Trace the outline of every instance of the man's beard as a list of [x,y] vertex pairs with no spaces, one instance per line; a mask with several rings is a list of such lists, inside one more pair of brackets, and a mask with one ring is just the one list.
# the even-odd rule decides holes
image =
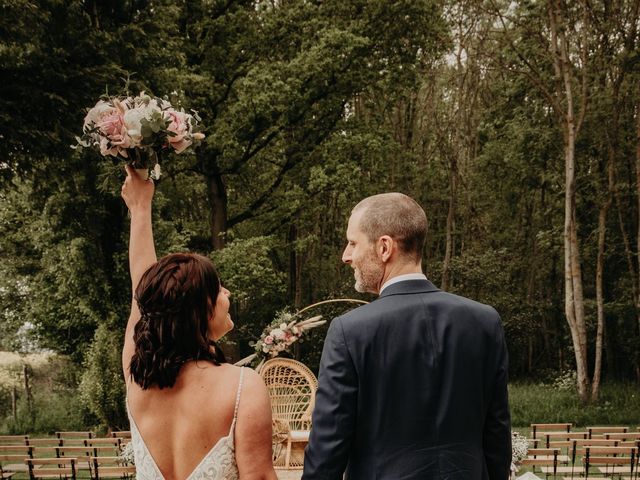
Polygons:
[[355,286],[355,290],[361,293],[378,293],[379,284],[384,274],[384,264],[377,258],[372,249],[357,267],[354,268]]

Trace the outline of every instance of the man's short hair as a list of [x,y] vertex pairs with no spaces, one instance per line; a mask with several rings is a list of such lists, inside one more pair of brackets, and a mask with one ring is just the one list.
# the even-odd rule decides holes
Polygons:
[[427,232],[427,219],[424,211],[417,202],[410,197],[401,193],[394,192],[375,195],[366,198],[360,202],[353,208],[352,213],[362,212],[360,220],[359,229],[367,235],[369,241],[374,242],[384,235],[388,235],[399,243],[400,248],[404,254],[412,257],[417,261],[421,260]]

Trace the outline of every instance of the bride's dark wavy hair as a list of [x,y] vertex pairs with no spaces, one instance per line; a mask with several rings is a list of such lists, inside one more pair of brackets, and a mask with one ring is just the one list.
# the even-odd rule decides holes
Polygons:
[[154,386],[161,388],[173,387],[182,366],[189,361],[208,361],[218,366],[226,361],[221,350],[208,335],[209,319],[213,313],[220,288],[220,280],[213,263],[207,258],[196,254],[178,253],[166,256],[150,267],[143,275],[135,291],[135,298],[142,316],[134,328],[135,351],[130,364],[130,373],[134,381],[144,390]]

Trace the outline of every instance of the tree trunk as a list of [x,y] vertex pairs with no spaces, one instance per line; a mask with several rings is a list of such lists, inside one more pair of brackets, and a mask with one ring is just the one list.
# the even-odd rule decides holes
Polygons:
[[446,224],[446,239],[445,254],[443,262],[441,289],[446,291],[450,288],[451,280],[451,261],[453,253],[453,237],[455,226],[455,215],[457,188],[457,162],[453,157],[450,164],[449,174],[450,192],[448,212]]
[[615,149],[610,142],[608,149],[606,198],[599,210],[598,227],[598,250],[596,272],[596,289],[597,323],[594,369],[591,394],[591,401],[597,401],[599,394],[599,389],[601,378],[603,345],[605,330],[604,305],[603,282],[607,215],[613,201],[613,192],[615,184],[614,171],[615,153]]
[[14,422],[17,422],[17,388],[14,386],[12,389],[12,394],[11,398],[12,404],[12,414]]
[[565,181],[565,215],[563,239],[564,243],[565,293],[565,312],[571,333],[576,363],[578,393],[583,403],[589,400],[589,382],[587,356],[587,341],[580,259],[577,230],[576,206],[575,144],[578,127],[575,116],[571,74],[564,28],[560,25],[561,6],[559,0],[552,0],[549,4],[549,14],[552,42],[554,66],[558,82],[558,95],[564,98],[566,108],[559,117],[561,118],[564,141]]
[[[639,251],[640,249],[640,115],[637,110],[636,115],[636,190],[638,206],[638,213],[639,217],[638,221],[637,242],[636,244]],[[636,291],[636,293],[634,301],[636,308],[638,324],[638,332],[640,336],[640,291]],[[640,255],[636,251],[636,256],[638,264],[636,270],[640,277]],[[636,280],[636,285],[640,284],[640,280]],[[640,111],[640,104],[636,109]]]
[[212,246],[214,250],[220,250],[224,248],[226,242],[227,220],[227,199],[226,188],[222,178],[219,174],[207,175],[207,189],[210,208],[210,222]]
[[605,204],[600,207],[598,225],[598,250],[596,272],[596,294],[597,316],[597,325],[595,349],[595,357],[591,396],[591,400],[595,402],[598,398],[601,375],[603,338],[604,334],[603,281],[606,219],[608,204]]
[[25,397],[27,402],[27,409],[30,415],[34,414],[33,413],[33,399],[29,379],[29,370],[26,364],[23,367],[23,377]]

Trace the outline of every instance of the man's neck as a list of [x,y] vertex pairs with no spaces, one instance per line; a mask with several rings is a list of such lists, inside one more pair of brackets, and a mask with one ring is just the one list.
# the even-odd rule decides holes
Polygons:
[[406,264],[391,266],[386,270],[378,286],[376,294],[380,294],[383,285],[394,278],[401,275],[410,274],[423,274],[420,262],[419,264]]

